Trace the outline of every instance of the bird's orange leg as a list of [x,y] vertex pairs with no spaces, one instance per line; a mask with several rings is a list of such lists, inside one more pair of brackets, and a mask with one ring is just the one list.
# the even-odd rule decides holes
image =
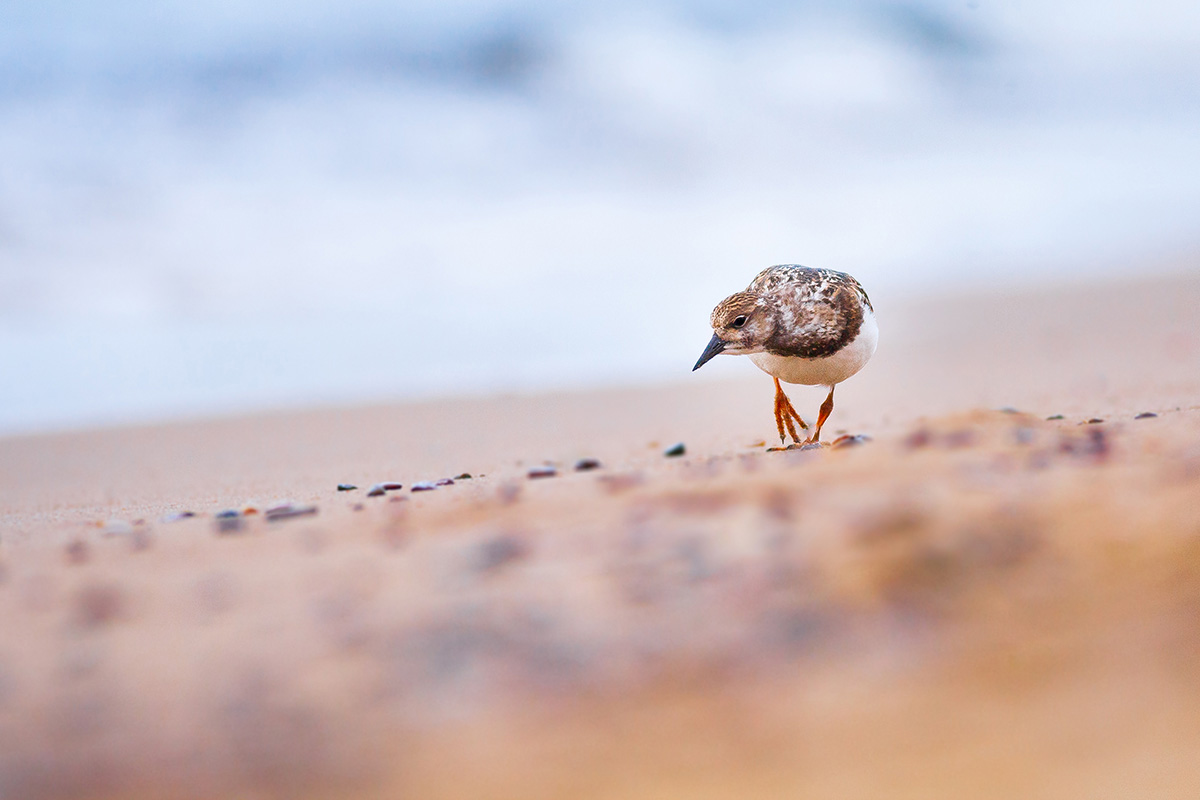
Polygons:
[[834,386],[831,386],[829,394],[819,409],[819,414],[814,433],[808,441],[812,443],[819,443],[819,437],[823,425],[831,414],[833,407],[833,402]]
[[775,400],[775,414],[778,432],[782,443],[786,442],[784,431],[786,425],[787,432],[796,444],[800,441],[795,427],[793,423],[793,419],[798,423],[802,429],[807,429],[807,425],[796,411],[783,391],[779,379],[775,378],[776,393]]

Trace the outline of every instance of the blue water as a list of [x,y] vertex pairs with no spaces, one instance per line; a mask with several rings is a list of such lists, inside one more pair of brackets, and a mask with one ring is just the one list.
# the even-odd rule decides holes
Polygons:
[[1076,276],[1135,263],[1151,269],[1200,242],[1200,11],[1195,3],[738,3],[290,2],[52,2],[0,5],[0,433],[320,403],[368,402],[435,394],[683,378],[706,339],[707,311],[765,264],[795,261],[850,271],[882,301],[950,285],[997,285]]

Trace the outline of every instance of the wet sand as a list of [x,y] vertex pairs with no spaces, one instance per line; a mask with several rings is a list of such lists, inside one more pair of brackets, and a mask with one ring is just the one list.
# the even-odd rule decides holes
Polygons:
[[[662,386],[303,412],[0,440],[0,797],[582,797],[1193,797],[1200,782],[1200,320],[1200,277],[1188,276],[878,305],[883,336],[875,361],[842,388],[829,430],[870,436],[870,442],[822,451],[765,452],[773,427],[770,380],[748,365],[735,380],[685,374]],[[284,499],[317,513],[269,522],[264,511]],[[810,418],[823,392],[797,387],[792,400]],[[412,484],[466,474],[452,485],[414,494]],[[386,480],[405,488],[368,498],[367,488]],[[549,462],[558,475],[531,480],[527,471]],[[253,510],[221,528],[216,512]],[[599,470],[574,472],[580,457],[598,458]],[[682,440],[685,456],[662,455]]]

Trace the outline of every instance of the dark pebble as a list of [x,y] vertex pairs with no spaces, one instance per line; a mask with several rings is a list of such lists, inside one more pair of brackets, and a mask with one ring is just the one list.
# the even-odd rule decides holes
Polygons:
[[75,610],[77,622],[84,628],[96,628],[112,622],[121,616],[124,604],[123,596],[117,585],[96,583],[83,587],[75,597]]
[[454,477],[455,480],[468,480],[473,479],[473,476],[469,473],[464,472]]
[[598,469],[602,466],[600,460],[593,458],[585,458],[577,461],[574,466],[574,470],[580,472]]
[[385,491],[397,491],[403,489],[403,484],[398,482],[383,482],[385,483],[376,484]]
[[77,539],[68,543],[65,548],[65,553],[68,563],[75,564],[80,564],[85,563],[89,560],[90,554],[90,549],[86,541]]
[[685,443],[680,442],[672,446],[664,451],[664,456],[669,457],[677,457],[685,455],[686,451]]
[[1133,419],[1140,419],[1155,418],[1159,415],[1153,412],[1143,412],[1136,415]]
[[1104,419],[1100,418],[1091,418],[1086,421],[1086,424],[1099,424],[1104,422]]
[[386,495],[386,489],[380,484],[375,484],[367,492],[367,497],[376,497]]
[[545,465],[532,468],[527,472],[527,476],[532,479],[556,477],[557,473],[556,468],[550,465]]
[[969,429],[959,429],[948,433],[944,438],[944,446],[951,448],[960,448],[969,447],[973,445],[975,441],[975,435],[973,431]]
[[1065,419],[1064,415],[1060,414],[1056,414],[1046,418],[1047,421],[1056,421]]
[[289,519],[304,516],[314,515],[318,513],[318,508],[314,505],[303,505],[288,504],[267,509],[265,513],[265,518],[269,521],[275,521]]
[[932,433],[926,428],[919,428],[908,435],[904,440],[904,447],[911,449],[919,449],[930,445],[932,441]]
[[217,527],[218,534],[231,534],[241,531],[243,524],[243,519],[239,511],[235,510],[223,510],[214,515]]
[[479,572],[491,572],[505,565],[522,558],[529,553],[529,547],[525,542],[513,535],[501,535],[483,542],[478,548],[476,567]]
[[338,492],[344,492],[356,490],[358,488],[356,485],[345,483],[341,483],[336,486]]
[[436,483],[432,482],[422,481],[412,485],[411,490],[413,492],[422,492],[435,490],[437,487]]

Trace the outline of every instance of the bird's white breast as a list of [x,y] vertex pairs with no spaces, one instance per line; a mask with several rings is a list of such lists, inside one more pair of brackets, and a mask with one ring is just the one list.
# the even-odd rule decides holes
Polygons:
[[764,352],[749,354],[750,360],[762,370],[786,383],[808,385],[833,385],[841,382],[855,374],[869,361],[876,349],[878,341],[878,327],[873,311],[864,307],[864,316],[858,335],[850,343],[830,356],[815,358],[776,355]]

